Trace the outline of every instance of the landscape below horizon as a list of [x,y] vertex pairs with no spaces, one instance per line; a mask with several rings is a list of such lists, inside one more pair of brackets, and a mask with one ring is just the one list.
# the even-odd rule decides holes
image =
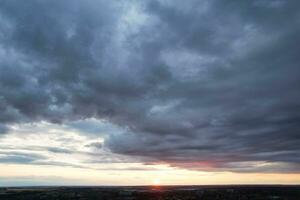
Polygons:
[[197,199],[206,200],[275,200],[299,200],[300,196],[300,186],[261,185],[259,186],[255,185],[227,186],[215,186],[212,185],[208,186],[144,186],[102,187],[79,186],[77,187],[22,187],[0,188],[0,199],[11,200],[71,200],[199,200]]
[[0,0],[0,199],[92,199],[98,197],[102,199],[262,199],[299,199],[300,171],[300,0]]

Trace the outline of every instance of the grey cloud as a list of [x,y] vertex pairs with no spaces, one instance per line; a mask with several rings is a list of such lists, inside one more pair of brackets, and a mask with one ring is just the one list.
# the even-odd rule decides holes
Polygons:
[[69,179],[53,176],[25,176],[19,177],[21,176],[15,177],[7,177],[3,176],[1,177],[0,178],[0,186],[3,187],[7,187],[11,186],[13,187],[32,186],[48,186],[67,185],[74,185],[74,183],[79,182],[82,184],[82,180],[73,179]]
[[65,122],[66,127],[70,128],[71,130],[75,130],[80,132],[84,132],[86,134],[97,135],[101,135],[105,136],[110,133],[112,132],[116,133],[122,131],[121,127],[115,126],[107,121],[100,121],[94,118],[91,119],[77,120],[66,123]]
[[[235,1],[192,1],[188,3],[180,1],[145,1],[141,3],[134,1],[113,1],[109,3],[102,1],[60,1],[42,2],[33,0],[25,3],[13,1],[1,1],[0,12],[0,23],[6,28],[0,36],[0,109],[0,123],[5,124],[46,120],[52,122],[66,124],[76,129],[95,134],[101,134],[95,124],[76,123],[76,121],[90,118],[108,121],[123,130],[114,132],[115,129],[105,128],[109,131],[104,146],[116,153],[140,157],[145,162],[162,162],[181,167],[192,168],[195,162],[221,170],[242,171],[242,165],[235,165],[231,163],[255,162],[284,163],[298,169],[300,153],[299,115],[300,101],[299,85],[300,75],[298,48],[300,30],[299,1]],[[259,171],[263,169],[249,165],[248,168]],[[274,171],[280,171],[278,167],[273,167]]]
[[0,124],[0,134],[3,134],[8,132],[8,128],[4,125]]
[[97,149],[101,149],[103,147],[103,143],[98,142],[95,142],[85,145],[87,147],[92,147]]
[[79,164],[75,164],[69,163],[62,161],[46,161],[40,160],[42,161],[37,161],[33,163],[30,164],[38,165],[43,166],[41,165],[52,166],[68,167],[87,169],[93,169],[87,166],[84,166]]
[[0,151],[0,163],[7,163],[24,164],[28,164],[33,163],[36,161],[45,159],[47,157],[42,156],[42,155],[26,153],[16,152],[17,151],[9,152],[4,152]]
[[30,157],[20,156],[3,156],[5,157],[1,157],[0,160],[1,163],[17,163],[22,164],[33,163],[31,162],[35,161],[35,159]]
[[47,149],[49,152],[56,153],[61,153],[70,154],[74,152],[68,149],[55,147],[50,147]]

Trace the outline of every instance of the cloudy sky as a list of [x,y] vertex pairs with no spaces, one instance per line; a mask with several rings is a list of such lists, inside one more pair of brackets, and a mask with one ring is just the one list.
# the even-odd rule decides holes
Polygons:
[[300,184],[300,61],[300,0],[262,0],[240,1],[204,0],[123,0],[27,0],[0,0],[0,185],[134,185],[158,183],[163,184],[200,184],[277,183]]

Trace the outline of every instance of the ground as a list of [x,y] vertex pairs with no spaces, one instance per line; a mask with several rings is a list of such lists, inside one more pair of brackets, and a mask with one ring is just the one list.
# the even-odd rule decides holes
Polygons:
[[34,200],[38,199],[51,200],[126,200],[199,200],[197,199],[206,200],[266,200],[270,199],[283,200],[300,200],[300,186],[142,186],[140,187],[36,187],[0,188],[0,199],[11,200]]

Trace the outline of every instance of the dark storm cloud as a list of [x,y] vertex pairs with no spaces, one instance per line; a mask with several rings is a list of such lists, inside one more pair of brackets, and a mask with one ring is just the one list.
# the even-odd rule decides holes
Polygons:
[[[299,88],[300,78],[299,58],[300,26],[299,1],[216,1],[164,1],[146,1],[142,3],[135,1],[111,2],[99,1],[25,1],[1,1],[0,10],[1,33],[0,38],[0,124],[7,125],[13,123],[43,121],[67,123],[77,129],[97,134],[97,130],[82,124],[72,124],[73,120],[92,118],[104,120],[123,128],[123,131],[109,134],[103,146],[117,153],[142,157],[144,162],[152,163],[162,162],[181,167],[212,170],[219,169],[238,171],[299,171],[300,143],[300,92]],[[260,162],[274,164],[274,167],[259,167],[253,164]],[[284,163],[277,168],[277,163]]]

